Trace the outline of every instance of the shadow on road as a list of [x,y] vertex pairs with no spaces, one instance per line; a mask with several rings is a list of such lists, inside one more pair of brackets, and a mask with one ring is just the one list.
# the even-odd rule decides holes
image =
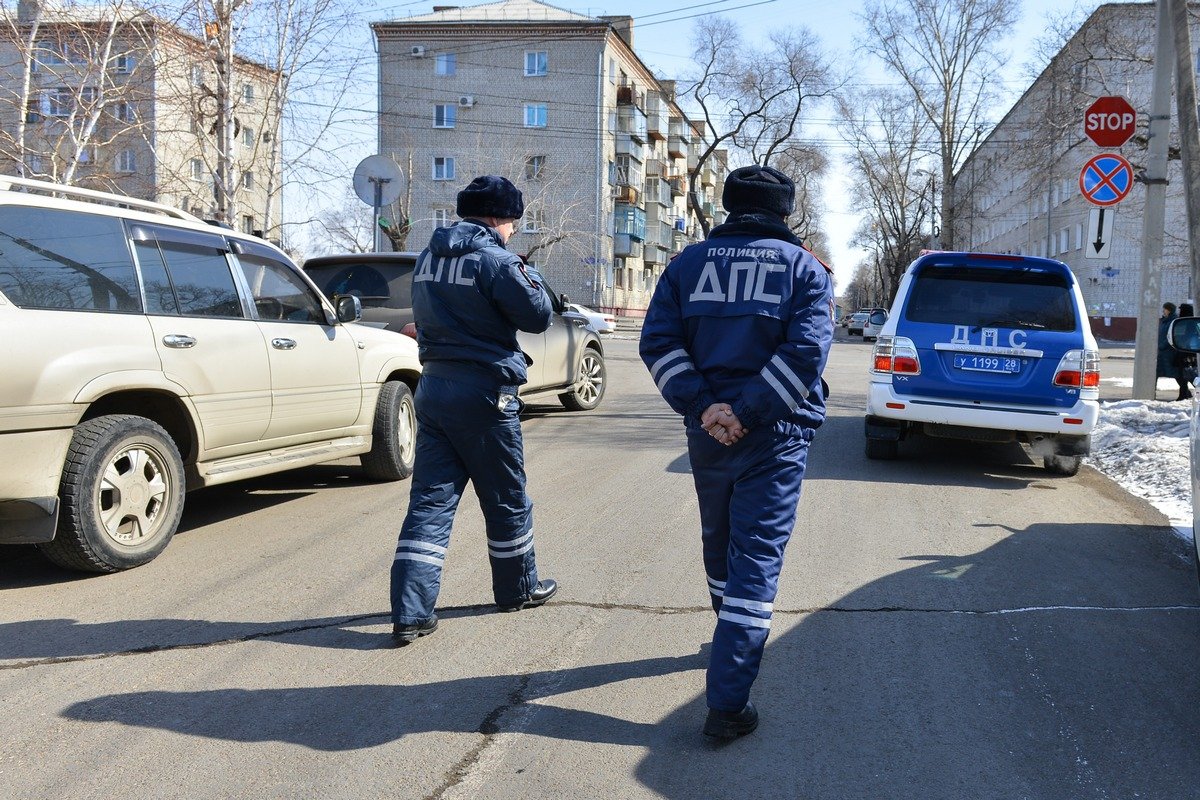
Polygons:
[[[79,722],[107,722],[238,742],[282,741],[326,752],[377,746],[420,731],[518,732],[540,737],[642,748],[635,778],[648,790],[663,798],[964,798],[1189,797],[1200,787],[1200,743],[1194,719],[1200,696],[1194,665],[1200,660],[1200,618],[1194,574],[1182,543],[1163,527],[1097,524],[1043,524],[1001,532],[997,543],[970,556],[910,555],[912,566],[862,586],[825,609],[776,610],[776,629],[754,694],[764,716],[759,733],[720,748],[701,736],[703,656],[673,655],[518,675],[488,674],[423,684],[120,692],[73,704],[62,715]],[[697,693],[656,724],[636,720],[637,688],[610,692],[614,705],[585,711],[554,704],[556,695],[681,672],[694,670]],[[324,646],[321,639],[343,639],[344,630],[325,628],[299,632],[292,645]],[[7,655],[14,656],[13,637],[35,642],[40,632],[0,630]],[[667,624],[709,626],[707,615],[682,615]]]

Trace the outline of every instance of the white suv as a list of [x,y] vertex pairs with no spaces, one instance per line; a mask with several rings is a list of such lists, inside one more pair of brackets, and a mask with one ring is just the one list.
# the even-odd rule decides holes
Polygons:
[[356,297],[339,298],[336,310],[279,249],[258,238],[217,227],[170,207],[126,197],[0,176],[0,345],[4,377],[0,384],[0,543],[34,543],[58,565],[87,571],[110,572],[146,564],[167,546],[178,524],[187,490],[357,455],[371,479],[398,480],[410,476],[416,446],[412,394],[421,371],[414,342],[399,334],[352,324],[362,313]]

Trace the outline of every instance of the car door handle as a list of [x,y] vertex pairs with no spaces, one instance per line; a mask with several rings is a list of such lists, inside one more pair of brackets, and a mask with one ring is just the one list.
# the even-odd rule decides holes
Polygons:
[[173,334],[164,336],[162,340],[164,346],[171,348],[182,349],[190,348],[196,346],[196,339],[190,336]]
[[273,338],[271,341],[272,346],[277,349],[284,350],[291,350],[296,348],[297,344],[295,340],[287,338]]

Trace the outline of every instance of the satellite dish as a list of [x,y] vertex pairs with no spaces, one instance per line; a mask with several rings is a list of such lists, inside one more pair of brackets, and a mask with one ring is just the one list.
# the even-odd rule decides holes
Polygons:
[[[401,182],[402,174],[400,167],[390,158],[380,155],[372,155],[362,160],[357,166],[352,179],[353,188],[358,198],[368,205],[375,207],[389,205],[400,197],[402,190]],[[377,186],[379,191],[377,196]]]

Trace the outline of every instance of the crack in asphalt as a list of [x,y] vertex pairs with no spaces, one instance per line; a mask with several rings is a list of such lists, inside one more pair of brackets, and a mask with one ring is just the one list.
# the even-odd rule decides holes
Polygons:
[[[390,612],[349,616],[312,623],[260,631],[239,636],[208,641],[146,646],[111,652],[41,658],[0,664],[0,670],[13,670],[41,666],[222,646],[278,637],[310,631],[390,619]],[[775,616],[796,616],[826,613],[853,614],[878,614],[907,613],[987,616],[1062,611],[1121,612],[1200,611],[1200,605],[1116,606],[1048,605],[990,609],[955,609],[894,606],[860,607],[828,606],[793,609],[774,609]],[[564,600],[553,602],[554,607],[566,606],[605,611],[624,611],[660,615],[706,614],[713,613],[711,606],[674,607]],[[491,612],[495,607],[491,603],[443,607],[438,612],[443,619],[482,611]],[[381,641],[378,649],[392,648],[391,640]]]

